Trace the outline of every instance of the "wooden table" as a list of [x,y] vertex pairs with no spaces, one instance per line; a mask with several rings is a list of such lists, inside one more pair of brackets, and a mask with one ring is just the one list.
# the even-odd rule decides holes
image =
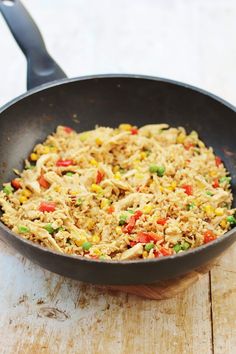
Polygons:
[[[155,301],[142,299],[135,296],[103,290],[52,274],[36,266],[0,242],[0,352],[8,354],[15,353],[71,354],[75,353],[154,354],[190,354],[230,354],[236,353],[236,247],[231,248],[209,273],[185,292],[170,300]],[[123,0],[108,2],[104,0],[71,0],[69,6],[66,0],[49,1],[45,0],[23,1],[40,26],[48,44],[50,51],[70,76],[84,74],[108,72],[132,72],[170,77],[181,81],[185,81],[212,91],[232,102],[236,102],[236,4],[234,0],[175,0],[161,1],[151,0],[127,1]],[[3,21],[0,19],[0,41],[1,45],[0,68],[0,104],[24,91],[25,70],[23,58],[13,41]]]

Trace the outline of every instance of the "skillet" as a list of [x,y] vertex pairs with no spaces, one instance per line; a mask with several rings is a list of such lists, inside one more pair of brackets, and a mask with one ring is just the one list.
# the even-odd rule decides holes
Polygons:
[[[93,130],[96,124],[115,127],[124,122],[140,126],[147,124],[167,122],[171,126],[184,126],[188,131],[193,130],[198,131],[203,141],[214,148],[216,154],[220,156],[231,174],[233,195],[236,201],[236,111],[232,105],[210,93],[192,86],[172,80],[140,75],[120,75],[114,74],[90,76],[69,79],[47,52],[46,48],[40,33],[32,19],[19,0],[6,1],[0,0],[0,9],[12,33],[27,59],[27,87],[29,91],[13,100],[0,109],[0,184],[14,178],[12,168],[22,169],[24,158],[29,155],[33,146],[42,141],[59,125],[70,126],[78,131]],[[202,266],[216,258],[236,241],[236,229],[234,228],[216,240],[200,247],[175,255],[147,260],[117,261],[96,260],[61,254],[25,240],[0,223],[0,236],[2,240],[39,265],[53,272],[79,280],[96,284],[145,284],[176,277]]]

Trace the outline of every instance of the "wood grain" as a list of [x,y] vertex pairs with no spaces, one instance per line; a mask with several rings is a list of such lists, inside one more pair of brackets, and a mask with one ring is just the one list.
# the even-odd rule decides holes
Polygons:
[[214,332],[213,341],[216,354],[234,354],[236,351],[236,246],[233,246],[218,262],[211,272],[211,287],[212,309],[212,316],[213,334]]
[[[81,353],[95,354],[106,353],[124,354],[137,353],[147,354],[154,353],[168,353],[172,354],[187,353],[211,353],[212,347],[209,294],[209,279],[208,274],[203,276],[200,280],[187,290],[173,299],[157,301],[144,299],[131,295],[104,290],[61,277],[43,270],[16,254],[6,246],[1,245],[0,270],[0,283],[1,287],[0,298],[0,347],[3,354],[20,353],[28,354]],[[10,277],[5,266],[7,261],[11,263]]]

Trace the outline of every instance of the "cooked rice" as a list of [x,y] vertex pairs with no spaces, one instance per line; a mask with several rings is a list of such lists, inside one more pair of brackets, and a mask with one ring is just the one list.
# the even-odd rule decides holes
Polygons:
[[[59,126],[54,134],[48,136],[44,143],[36,145],[33,152],[25,163],[25,168],[13,182],[4,184],[4,188],[0,193],[0,202],[3,212],[1,219],[10,229],[24,238],[60,252],[92,258],[122,260],[160,257],[185,251],[213,240],[228,231],[235,220],[233,215],[235,210],[231,209],[232,195],[227,171],[219,158],[214,155],[212,148],[207,148],[194,130],[188,136],[184,128],[170,128],[167,124],[147,125],[138,129],[128,124],[122,124],[116,129],[101,126],[89,132],[77,133],[67,127]],[[49,202],[49,211],[43,209],[41,202]]]

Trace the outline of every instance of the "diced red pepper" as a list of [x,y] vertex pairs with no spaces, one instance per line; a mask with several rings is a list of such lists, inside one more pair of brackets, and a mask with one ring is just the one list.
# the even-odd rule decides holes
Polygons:
[[172,254],[174,252],[170,249],[167,249],[163,247],[160,249],[160,253],[164,256],[168,256]]
[[19,190],[17,189],[21,188],[21,184],[19,180],[20,179],[14,179],[11,181],[11,185],[15,188],[13,189]]
[[215,159],[215,163],[218,168],[222,162],[221,158],[218,156],[216,156]]
[[204,237],[204,243],[208,243],[216,239],[216,237],[212,231],[210,230],[206,230],[208,231],[205,231],[203,235]]
[[213,184],[212,182],[212,186],[215,188],[218,188],[219,186],[219,180],[218,179],[214,179]]
[[163,247],[158,251],[154,251],[154,255],[156,258],[162,256],[168,256],[172,254],[174,252],[170,249],[167,249]]
[[130,234],[133,230],[135,226],[136,221],[142,216],[142,212],[139,210],[138,210],[134,213],[135,214],[131,216],[127,224],[123,228],[123,232],[128,233]]
[[45,179],[43,174],[41,174],[41,175],[38,179],[38,181],[41,187],[46,188],[44,189],[48,189],[50,185],[46,179]]
[[71,133],[73,130],[71,127],[65,126],[64,127],[64,131],[67,133]]
[[55,211],[56,207],[56,204],[53,202],[41,202],[39,207],[39,211],[44,212],[51,212]]
[[128,233],[130,234],[133,230],[135,226],[136,220],[134,216],[135,215],[131,216],[128,222],[123,228],[123,232]]
[[135,220],[138,220],[142,215],[143,214],[142,211],[138,210],[134,213],[133,217],[134,215]]
[[183,147],[187,150],[188,150],[193,147],[194,147],[194,144],[190,143],[188,144],[187,144]]
[[167,220],[167,218],[161,218],[157,220],[157,224],[164,225],[166,224]]
[[96,259],[100,258],[99,257],[98,255],[90,255],[89,258]]
[[132,128],[131,131],[132,136],[133,135],[137,135],[138,133],[138,129],[136,128]]
[[107,212],[110,214],[112,214],[115,210],[114,206],[110,206],[109,208],[108,206]]
[[191,185],[183,185],[182,187],[187,195],[192,195],[193,193],[193,189]]
[[61,159],[57,161],[56,166],[65,167],[67,167],[74,164],[75,163],[71,160],[61,160]]
[[148,242],[153,241],[155,242],[159,241],[163,239],[163,237],[152,232],[139,232],[137,235],[137,241],[141,243],[150,243]]
[[98,170],[96,178],[96,184],[98,184],[103,180],[104,176],[104,174],[100,171]]

